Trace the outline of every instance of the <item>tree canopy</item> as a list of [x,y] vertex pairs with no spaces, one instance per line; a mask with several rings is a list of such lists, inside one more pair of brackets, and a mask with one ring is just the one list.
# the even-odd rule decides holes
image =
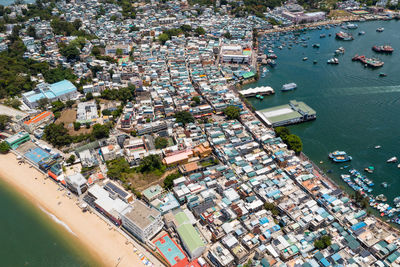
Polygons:
[[175,116],[177,124],[178,123],[182,123],[184,125],[194,122],[195,120],[191,113],[187,111],[180,111],[176,112],[174,116]]
[[155,145],[156,149],[162,149],[168,146],[168,139],[166,138],[161,137],[157,137],[155,140]]
[[293,150],[296,154],[298,154],[302,151],[303,147],[303,146],[302,142],[299,136],[295,135],[290,133],[289,129],[286,127],[276,127],[275,130],[276,135],[282,139],[282,141],[286,143],[289,149]]
[[163,184],[164,189],[168,189],[167,190],[172,188],[173,186],[173,180],[174,180],[181,177],[182,176],[177,170],[177,172],[170,174],[164,179]]
[[5,115],[0,115],[0,131],[4,130],[9,122],[11,121],[11,118],[9,116]]
[[322,250],[326,248],[331,245],[331,237],[329,235],[325,235],[320,238],[314,241],[314,247],[320,250]]
[[234,119],[238,119],[240,116],[240,108],[239,108],[235,106],[227,106],[223,111],[224,115],[228,117],[227,118],[231,120]]
[[9,152],[11,148],[10,147],[8,143],[4,141],[0,142],[0,152],[1,154],[5,154]]
[[157,170],[161,170],[163,169],[163,165],[159,156],[157,155],[151,155],[144,157],[141,161],[140,165],[139,165],[138,169],[141,173],[145,173],[152,172]]

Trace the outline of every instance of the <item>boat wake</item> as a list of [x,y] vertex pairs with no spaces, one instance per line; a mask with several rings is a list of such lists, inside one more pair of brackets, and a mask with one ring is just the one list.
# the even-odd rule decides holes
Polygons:
[[64,227],[67,231],[75,236],[77,236],[70,228],[66,223],[59,219],[53,214],[49,212],[39,205],[38,205],[40,209],[41,210],[45,213],[55,222],[60,225]]

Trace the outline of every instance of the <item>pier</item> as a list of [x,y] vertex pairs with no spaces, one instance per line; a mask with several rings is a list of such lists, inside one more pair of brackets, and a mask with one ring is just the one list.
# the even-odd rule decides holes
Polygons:
[[268,86],[260,86],[262,87],[251,88],[244,90],[239,91],[240,94],[245,97],[253,97],[257,95],[270,95],[275,93],[274,89]]
[[256,113],[261,120],[268,125],[274,127],[295,124],[307,121],[316,119],[316,112],[311,108],[303,102],[294,100],[291,100],[288,104],[266,109],[261,110],[256,112]]

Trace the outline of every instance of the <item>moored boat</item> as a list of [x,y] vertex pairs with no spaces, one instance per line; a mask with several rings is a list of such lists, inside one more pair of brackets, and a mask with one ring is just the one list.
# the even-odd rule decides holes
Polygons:
[[329,153],[329,158],[335,162],[344,162],[351,161],[352,159],[352,157],[347,155],[347,153],[343,151],[335,151],[331,153]]
[[393,163],[397,162],[398,158],[397,160],[397,157],[392,157],[386,161],[388,162],[386,163]]
[[282,87],[281,91],[286,92],[284,91],[289,91],[293,90],[297,88],[297,84],[295,83],[287,83],[289,84],[284,84]]
[[338,58],[334,58],[336,57],[332,58],[328,60],[327,61],[328,64],[339,64],[339,62]]
[[337,33],[336,34],[336,38],[344,41],[350,41],[354,39],[352,35],[348,33],[341,31]]
[[380,27],[375,30],[378,32],[383,32],[384,30],[384,28],[382,27]]
[[375,68],[382,67],[384,64],[384,62],[378,59],[374,58],[367,58],[367,57],[363,55],[361,56],[356,55],[351,59],[354,61],[359,61],[365,65],[366,66],[372,67]]
[[379,53],[391,53],[395,50],[389,45],[386,45],[376,46],[376,45],[372,47],[372,50]]

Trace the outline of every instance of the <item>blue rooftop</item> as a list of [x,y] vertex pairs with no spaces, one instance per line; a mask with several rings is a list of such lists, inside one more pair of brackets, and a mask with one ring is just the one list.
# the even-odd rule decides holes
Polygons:
[[49,87],[46,87],[35,90],[33,90],[23,94],[28,100],[29,102],[33,103],[37,101],[42,98],[44,98],[53,99],[72,92],[77,90],[77,89],[71,82],[67,80],[65,80],[52,84],[50,84]]

